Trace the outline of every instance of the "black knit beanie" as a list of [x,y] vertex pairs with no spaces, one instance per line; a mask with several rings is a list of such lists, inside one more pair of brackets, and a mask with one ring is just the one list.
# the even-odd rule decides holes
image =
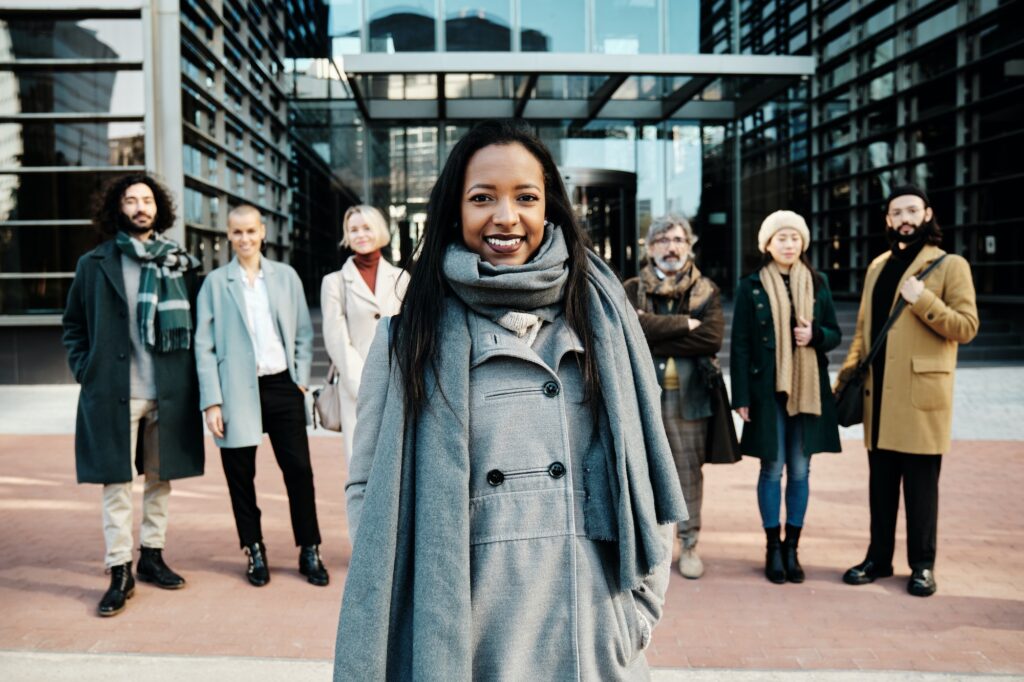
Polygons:
[[914,185],[908,184],[894,187],[886,201],[885,210],[887,212],[890,205],[893,200],[898,197],[908,195],[916,196],[922,199],[926,208],[931,206],[930,201],[924,190]]

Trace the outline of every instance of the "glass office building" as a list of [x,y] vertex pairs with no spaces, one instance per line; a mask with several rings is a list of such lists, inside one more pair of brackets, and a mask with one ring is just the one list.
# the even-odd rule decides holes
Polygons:
[[347,206],[360,201],[382,207],[394,226],[393,257],[407,262],[422,232],[428,192],[451,146],[477,119],[517,116],[532,124],[554,153],[578,213],[601,255],[627,276],[641,263],[643,234],[652,217],[669,211],[688,215],[700,236],[701,267],[727,290],[757,262],[756,231],[764,214],[784,206],[805,214],[813,230],[813,262],[829,273],[837,297],[856,298],[866,265],[885,248],[881,201],[891,187],[906,180],[927,187],[946,235],[945,247],[971,259],[980,300],[1013,317],[1024,303],[1021,273],[1023,212],[1014,195],[1022,186],[1024,41],[1016,31],[1024,3],[1005,0],[281,0],[52,0],[0,0],[0,383],[68,380],[59,343],[59,319],[77,257],[97,243],[89,225],[90,197],[106,178],[128,170],[148,170],[160,176],[178,198],[180,220],[174,232],[210,269],[227,261],[225,221],[232,204],[257,204],[267,219],[271,256],[294,264],[315,304],[321,276],[341,264],[339,218]]

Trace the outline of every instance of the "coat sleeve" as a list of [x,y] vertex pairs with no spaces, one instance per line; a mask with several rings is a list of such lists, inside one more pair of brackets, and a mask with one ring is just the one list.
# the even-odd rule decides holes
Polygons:
[[196,323],[194,341],[194,350],[200,390],[200,409],[205,410],[209,407],[223,404],[223,399],[217,363],[213,324],[213,291],[215,284],[209,276],[200,288],[196,304]]
[[390,368],[388,342],[390,318],[384,318],[379,324],[364,365],[363,378],[357,402],[357,426],[354,436],[353,451],[349,466],[349,474],[345,489],[350,543],[354,546],[368,479],[373,464],[378,434],[381,428],[388,391]]
[[689,315],[656,315],[646,314],[639,317],[642,325],[653,320],[653,326],[670,324],[677,329],[676,333],[668,333],[658,340],[648,339],[652,355],[659,357],[697,357],[714,355],[721,350],[724,337],[724,314],[717,286],[711,296],[700,326],[692,330],[688,328]]
[[733,408],[749,407],[751,403],[749,386],[753,317],[752,296],[748,280],[744,279],[739,284],[736,291],[730,349],[730,372],[732,403]]
[[824,275],[821,275],[821,280],[818,297],[821,302],[821,318],[813,321],[814,333],[811,345],[819,351],[826,353],[839,346],[842,338],[842,333],[837,321],[835,309],[828,282]]
[[667,547],[666,560],[656,567],[652,574],[644,579],[640,588],[632,591],[638,615],[641,619],[641,629],[642,637],[641,648],[645,649],[650,644],[651,632],[661,619],[663,614],[666,595],[670,579],[672,551],[672,544],[674,540],[673,527],[669,525],[663,528],[663,540]]
[[309,388],[313,353],[313,346],[314,332],[301,280],[296,272],[292,270],[294,305],[297,313],[296,324],[295,355],[296,375],[300,386]]
[[77,382],[81,383],[82,376],[90,350],[89,333],[84,297],[84,268],[85,256],[78,261],[75,275],[68,294],[68,298],[63,317],[63,329],[62,342],[67,351],[69,367]]
[[352,344],[347,322],[345,302],[345,287],[343,277],[338,273],[332,273],[323,278],[321,290],[321,305],[323,320],[323,333],[326,350],[340,377],[340,382],[354,402],[358,395],[362,366],[359,354]]
[[952,255],[947,257],[948,263],[945,268],[944,295],[940,297],[926,287],[910,309],[919,319],[936,333],[949,340],[964,344],[973,340],[977,333],[979,325],[975,291],[969,265],[961,256]]

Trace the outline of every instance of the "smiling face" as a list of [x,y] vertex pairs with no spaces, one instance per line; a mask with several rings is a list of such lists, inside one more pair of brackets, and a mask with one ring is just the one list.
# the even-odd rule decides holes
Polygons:
[[379,247],[379,239],[375,230],[361,213],[355,211],[349,217],[346,227],[346,233],[349,247],[358,254],[368,254],[377,251]]
[[803,243],[799,232],[792,228],[783,228],[776,232],[768,243],[766,249],[777,264],[786,268],[792,266],[799,258],[803,250]]
[[543,239],[546,210],[544,177],[542,165],[526,148],[519,144],[490,145],[479,150],[470,159],[465,172],[461,210],[462,237],[466,247],[492,265],[521,265],[527,262],[539,248]]
[[126,189],[121,199],[121,211],[126,217],[132,233],[137,237],[145,239],[152,232],[157,212],[156,200],[152,190],[146,183],[135,183]]
[[234,252],[241,261],[248,261],[259,256],[261,247],[266,235],[266,230],[261,217],[256,210],[233,214],[229,214],[228,223],[228,239]]

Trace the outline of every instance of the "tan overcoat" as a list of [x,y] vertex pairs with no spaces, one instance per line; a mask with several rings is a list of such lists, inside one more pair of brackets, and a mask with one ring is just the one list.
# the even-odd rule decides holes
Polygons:
[[[979,327],[974,285],[969,265],[961,256],[949,254],[925,279],[925,288],[916,303],[905,308],[888,333],[883,390],[880,405],[884,417],[879,425],[878,449],[918,454],[940,454],[949,451],[951,438],[953,380],[959,343],[969,343],[976,335]],[[887,251],[872,262],[867,271],[853,342],[840,372],[843,378],[870,352],[873,290],[879,275],[892,253]],[[918,275],[932,262],[945,252],[936,246],[926,245],[900,279],[900,286],[912,275]],[[871,394],[873,382],[869,368],[864,390],[864,430],[866,447],[870,448],[874,415]]]

